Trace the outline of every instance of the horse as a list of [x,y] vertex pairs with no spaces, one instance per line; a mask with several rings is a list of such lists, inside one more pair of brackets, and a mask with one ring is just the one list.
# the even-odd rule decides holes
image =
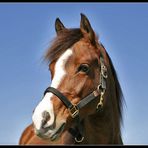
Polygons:
[[56,20],[55,25],[56,36],[46,53],[44,59],[48,61],[49,69],[51,73],[51,84],[45,91],[43,97],[34,110],[32,116],[32,123],[26,127],[21,136],[19,142],[20,145],[34,145],[38,144],[53,145],[61,145],[101,144],[118,144],[123,145],[121,130],[123,106],[123,93],[113,64],[105,48],[94,31],[87,17],[81,13],[80,28],[66,28],[58,17]]

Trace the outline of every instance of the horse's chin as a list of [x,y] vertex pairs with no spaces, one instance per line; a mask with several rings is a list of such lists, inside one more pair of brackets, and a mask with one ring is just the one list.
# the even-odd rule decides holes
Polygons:
[[65,123],[63,123],[60,127],[51,131],[49,135],[50,139],[50,140],[54,141],[54,140],[58,139],[63,132],[65,128]]

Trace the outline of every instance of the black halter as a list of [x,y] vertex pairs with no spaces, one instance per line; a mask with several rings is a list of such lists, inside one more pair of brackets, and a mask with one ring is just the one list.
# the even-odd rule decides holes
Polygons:
[[78,143],[83,141],[84,137],[82,136],[83,132],[83,128],[82,121],[80,121],[79,114],[79,110],[90,102],[95,99],[100,95],[100,99],[98,105],[97,103],[96,109],[98,110],[103,107],[103,96],[106,90],[106,83],[107,73],[107,69],[104,63],[104,60],[101,56],[100,58],[101,69],[100,72],[100,83],[97,88],[96,90],[95,90],[84,98],[77,104],[76,105],[71,103],[67,97],[63,95],[60,91],[52,87],[49,87],[45,90],[44,95],[50,92],[57,96],[63,103],[69,111],[70,114],[72,118],[73,118],[78,121],[77,122],[78,126],[74,129],[70,128],[69,131],[75,138],[75,141]]

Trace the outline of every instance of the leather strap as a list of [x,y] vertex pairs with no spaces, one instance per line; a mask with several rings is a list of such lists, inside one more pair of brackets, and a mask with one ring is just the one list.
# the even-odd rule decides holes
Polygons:
[[97,95],[99,95],[97,91],[93,91],[92,93],[88,95],[84,98],[77,104],[77,108],[80,109],[93,100],[97,97],[99,96]]
[[64,96],[61,92],[56,89],[52,87],[49,87],[45,90],[44,95],[48,92],[51,92],[59,98],[64,104],[67,108],[72,108],[73,106],[73,104],[67,99],[68,98]]
[[[61,92],[56,89],[52,87],[49,87],[45,90],[44,95],[48,92],[51,92],[55,95],[63,102],[66,107],[70,109],[73,108],[74,105],[69,101],[67,97],[64,96]],[[97,97],[98,97],[99,93],[96,91],[98,90],[94,91],[88,95],[84,98],[76,105],[74,106],[79,110],[80,109],[93,100]]]
[[76,120],[77,124],[78,125],[73,128],[69,128],[68,130],[75,139],[75,143],[81,143],[83,140],[84,138],[84,134],[83,136],[84,132],[84,124],[83,119],[81,122],[79,116],[78,115],[75,120]]

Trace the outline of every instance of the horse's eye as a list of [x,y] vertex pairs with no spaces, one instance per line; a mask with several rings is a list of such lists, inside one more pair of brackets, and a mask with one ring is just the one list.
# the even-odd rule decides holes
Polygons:
[[88,64],[83,64],[79,66],[78,71],[79,72],[88,73],[90,69]]

